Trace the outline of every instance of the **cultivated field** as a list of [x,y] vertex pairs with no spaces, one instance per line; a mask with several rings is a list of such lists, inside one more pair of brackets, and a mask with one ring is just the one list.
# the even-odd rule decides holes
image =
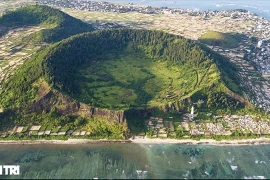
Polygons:
[[190,93],[192,94],[199,89],[211,84],[216,80],[217,75],[212,67],[203,71],[199,69],[191,68],[186,65],[176,66],[171,66],[169,61],[165,61],[161,59],[151,59],[141,51],[124,51],[124,52],[104,54],[90,63],[89,66],[80,71],[79,84],[82,91],[78,98],[86,98],[81,100],[92,105],[101,107],[117,109],[127,109],[131,106],[163,106],[171,102],[175,102],[184,98]]
[[7,79],[13,73],[13,69],[20,65],[35,52],[44,44],[35,44],[27,42],[24,41],[26,37],[30,36],[33,33],[38,31],[42,29],[43,28],[37,27],[25,27],[21,28],[16,28],[8,31],[8,33],[2,36],[0,36],[0,88],[1,90],[1,85],[3,81]]
[[107,22],[114,22],[126,26],[131,27],[152,29],[163,30],[167,32],[183,36],[187,38],[197,40],[201,35],[210,30],[228,33],[236,32],[241,33],[245,32],[247,26],[252,26],[254,22],[250,21],[245,21],[242,19],[233,19],[229,17],[214,16],[210,19],[205,19],[201,16],[191,16],[187,14],[146,14],[135,12],[122,13],[104,12],[92,12],[65,8],[61,8],[61,10],[75,17],[83,20],[87,22],[100,22],[98,23]]
[[5,12],[13,10],[26,4],[33,4],[34,2],[34,0],[1,0],[0,3],[0,16]]

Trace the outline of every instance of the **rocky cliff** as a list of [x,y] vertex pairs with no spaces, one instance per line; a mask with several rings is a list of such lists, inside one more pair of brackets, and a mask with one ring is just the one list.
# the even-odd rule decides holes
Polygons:
[[68,96],[61,93],[55,90],[51,90],[45,95],[37,100],[34,101],[28,105],[28,111],[38,113],[54,111],[60,114],[66,115],[81,116],[90,118],[93,117],[100,117],[120,123],[126,121],[126,117],[125,116],[124,111],[110,110],[92,107],[85,104],[77,101],[73,99]]

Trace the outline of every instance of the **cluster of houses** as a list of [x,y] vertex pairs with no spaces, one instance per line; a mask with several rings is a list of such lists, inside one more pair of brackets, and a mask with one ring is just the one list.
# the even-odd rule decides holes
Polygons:
[[149,6],[145,7],[141,6],[137,6],[132,4],[120,4],[105,2],[98,2],[86,0],[71,0],[67,1],[57,0],[45,0],[47,1],[41,0],[36,0],[36,4],[47,5],[58,6],[56,7],[70,8],[78,10],[92,11],[109,12],[116,12],[120,13],[133,12],[131,11],[149,14],[159,14],[163,12],[162,8],[157,8]]
[[195,123],[195,122],[188,124],[187,122],[183,122],[182,124],[186,131],[188,130],[189,131],[191,135],[203,135],[207,136],[214,135],[231,135],[231,131],[230,130],[226,130],[222,124],[220,123]]
[[[171,131],[173,133],[174,130],[173,121],[164,121],[164,119],[160,117],[150,117],[150,119],[146,122],[147,124],[148,130],[152,130],[153,132],[152,136],[153,138],[160,137],[166,138]],[[173,119],[173,117],[170,117],[170,119]]]
[[[245,18],[245,20],[248,20],[252,22],[254,24],[252,25],[248,25],[246,28],[246,33],[250,36],[258,38],[262,40],[269,40],[270,32],[270,21],[262,17],[253,15],[248,18]],[[261,43],[257,44],[260,45],[260,44]]]
[[[200,122],[198,123],[190,120],[186,121],[182,121],[176,128],[181,127],[185,132],[189,132],[193,136],[202,135],[206,136],[217,135],[223,135],[227,136],[232,135],[232,132],[236,130],[244,134],[248,134],[249,133],[261,135],[264,134],[270,134],[270,120],[263,120],[255,121],[256,117],[251,116],[247,115],[243,116],[233,115],[229,115],[225,116],[215,116],[216,122]],[[154,133],[152,134],[152,138],[160,137],[162,138],[170,136],[175,136],[175,129],[173,128],[174,124],[173,121],[163,121],[163,119],[158,117],[151,117],[147,124],[149,130],[154,130]]]
[[256,50],[257,51],[251,52],[249,52],[248,55],[249,59],[253,60],[253,62],[255,62],[259,71],[261,72],[263,76],[268,77],[270,77],[270,41],[268,40],[260,40],[258,43]]
[[253,22],[253,25],[247,26],[246,29],[246,34],[250,37],[256,37],[258,40],[258,42],[252,42],[252,45],[256,48],[252,49],[246,48],[245,50],[247,55],[247,59],[252,61],[256,64],[257,68],[262,74],[262,75],[266,77],[270,76],[270,64],[269,66],[270,58],[270,21],[262,17],[250,14],[249,16],[244,16],[245,20],[249,20]]
[[53,127],[37,125],[32,125],[34,126],[13,126],[15,127],[11,130],[0,132],[1,137],[5,137],[9,135],[14,135],[21,136],[19,135],[37,136],[41,136],[45,135],[50,136],[63,136],[67,135],[76,136],[83,136],[90,135],[90,132],[84,131],[75,131],[70,129],[66,127],[56,126],[58,127]]
[[228,129],[233,130],[239,130],[243,133],[247,133],[250,132],[253,134],[270,134],[270,121],[268,120],[262,120],[256,121],[255,118],[257,117],[253,117],[248,115],[241,116],[234,115],[230,116],[226,116],[221,119],[221,123],[222,122],[228,123],[227,124]]
[[193,11],[192,15],[198,16],[202,16],[205,19],[209,19],[216,16],[226,17],[230,17],[233,19],[241,19],[245,21],[243,22],[251,22],[253,23],[246,26],[244,31],[242,32],[244,33],[250,37],[255,37],[261,39],[269,40],[270,34],[270,21],[266,19],[263,17],[258,16],[255,14],[245,10],[226,10],[222,11]]
[[80,10],[90,11],[111,12],[116,12],[121,13],[132,12],[132,11],[141,13],[150,14],[188,14],[192,16],[202,16],[205,18],[210,18],[214,16],[219,16],[235,18],[243,18],[253,20],[254,16],[254,14],[244,10],[237,10],[215,11],[198,11],[200,10],[178,8],[158,7],[147,6],[135,5],[132,3],[124,4],[112,3],[104,1],[105,2],[100,2],[85,0],[70,0],[66,1],[58,0],[36,0],[36,4],[56,6],[57,7],[70,8]]
[[[270,60],[270,50],[268,46],[260,40],[257,44],[249,39],[250,40],[243,40],[243,44],[237,49],[244,51],[246,58],[243,57],[237,60],[242,63],[240,67],[242,71],[240,74],[242,81],[240,85],[246,89],[248,89],[251,93],[248,98],[253,104],[270,112],[270,83],[266,76],[270,73],[270,68],[269,64]],[[265,79],[262,82],[261,79],[258,75],[259,71]],[[249,62],[253,62],[256,66],[251,66]],[[250,49],[251,45],[255,48]]]
[[207,114],[208,117],[212,116],[215,121],[209,122],[195,122],[194,119],[198,115],[194,114],[194,108],[193,107],[190,114],[188,113],[184,114],[183,118],[180,123],[181,124],[176,125],[173,121],[173,117],[168,121],[164,121],[163,118],[157,117],[151,117],[147,123],[148,130],[152,130],[154,132],[150,137],[154,138],[158,137],[165,138],[169,136],[173,137],[177,136],[175,130],[179,128],[179,127],[193,136],[202,135],[206,136],[217,135],[223,135],[228,136],[232,135],[232,132],[237,130],[243,134],[248,134],[248,133],[260,135],[265,134],[270,134],[270,120],[265,120],[254,116],[246,115],[242,116],[236,115],[216,116],[210,113]]
[[[234,115],[227,115],[225,116],[213,116],[216,121],[210,122],[196,122],[191,119],[184,121],[178,122],[176,125],[172,118],[166,121],[160,117],[152,117],[146,122],[147,124],[148,130],[153,132],[151,136],[153,138],[160,138],[175,137],[177,128],[181,127],[185,132],[189,132],[193,136],[202,135],[206,136],[217,135],[223,135],[228,136],[232,134],[232,132],[237,130],[242,133],[245,134],[251,133],[261,135],[266,134],[270,134],[270,120],[256,119],[257,117],[246,115],[242,116]],[[67,136],[65,135],[74,136],[85,136],[90,135],[90,132],[83,130],[73,130],[67,127],[63,127],[59,126],[54,127],[37,125],[28,126],[24,126],[17,125],[13,129],[1,132],[0,131],[0,136],[3,137],[16,135],[17,136],[23,135],[32,136]]]
[[231,52],[222,54],[228,57],[229,57],[231,61],[237,64],[238,64],[239,70],[239,75],[241,83],[239,84],[244,90],[244,97],[250,101],[252,103],[258,107],[270,112],[270,85],[269,80],[266,79],[262,80],[256,69],[248,61],[253,61],[249,59],[247,61],[242,58],[244,56],[242,52],[235,50],[237,51],[229,51]]
[[[270,112],[270,83],[268,78],[267,80],[268,71],[270,71],[270,46],[269,41],[264,41],[260,40],[259,42],[254,41],[252,37],[256,36],[246,35],[241,35],[241,40],[236,48],[227,48],[215,46],[207,46],[217,52],[229,58],[231,62],[237,65],[239,69],[239,74],[241,82],[240,85],[244,90],[244,95],[246,99],[247,99],[258,107]],[[261,73],[266,78],[262,81],[261,75],[258,73]]]

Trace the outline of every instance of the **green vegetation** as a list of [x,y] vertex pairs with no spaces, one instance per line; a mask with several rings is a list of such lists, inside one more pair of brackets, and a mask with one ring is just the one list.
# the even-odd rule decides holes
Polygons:
[[78,78],[78,85],[81,92],[75,98],[93,106],[114,109],[128,109],[131,107],[140,107],[149,106],[153,107],[162,105],[162,106],[182,99],[186,94],[186,92],[191,92],[195,89],[208,85],[210,86],[215,80],[207,78],[213,71],[214,66],[207,71],[200,74],[201,76],[208,74],[203,83],[195,83],[201,80],[202,77],[198,80],[197,73],[197,69],[189,68],[186,66],[172,65],[170,62],[159,59],[154,60],[148,57],[143,50],[138,49],[136,50],[125,50],[120,54],[111,53],[96,57],[96,61],[89,63],[89,65],[84,68],[80,69],[80,75]]
[[29,126],[25,126],[22,131],[22,133],[25,133],[29,128]]
[[[226,94],[228,90],[225,88],[231,89],[235,92],[239,92],[237,84],[231,79],[222,66],[218,67],[210,57],[202,51],[199,46],[188,41],[183,38],[161,32],[141,30],[130,30],[122,29],[120,30],[110,30],[78,35],[53,45],[39,53],[25,64],[7,83],[3,85],[3,90],[1,103],[4,108],[17,107],[30,101],[36,98],[37,91],[39,86],[35,85],[41,77],[47,81],[51,87],[66,93],[75,98],[81,101],[94,106],[116,109],[126,109],[122,107],[137,106],[156,106],[169,104],[190,97],[195,93],[206,88],[210,87],[211,91],[207,90],[207,95],[211,92],[220,91]],[[227,75],[226,79],[229,85],[224,85],[219,69],[221,69],[223,76]],[[223,60],[228,64],[230,63],[222,56],[221,59],[215,60],[224,65]]]
[[58,127],[56,127],[52,129],[51,132],[54,133],[58,133],[58,132],[60,128]]
[[227,48],[234,48],[238,46],[239,38],[240,40],[240,35],[238,34],[232,34],[224,33],[213,31],[208,31],[199,38],[199,40],[203,43],[213,46],[219,46]]
[[46,6],[34,5],[30,5],[25,7],[19,8],[13,11],[6,12],[0,19],[0,23],[2,27],[3,26],[10,28],[26,26],[39,26],[45,28],[33,34],[30,39],[36,42],[56,42],[70,36],[84,32],[92,31],[93,30],[92,26],[83,22],[64,13],[59,10]]
[[43,127],[42,125],[39,131],[45,131],[47,126],[43,125]]
[[108,119],[102,118],[90,118],[92,119],[88,119],[86,126],[85,126],[87,131],[90,132],[90,136],[94,137],[113,138],[117,139],[121,138],[123,139],[127,134],[127,126],[125,122],[123,123],[118,123],[111,121],[106,120]]
[[[155,108],[163,112],[162,118],[168,112],[188,111],[192,103],[197,103],[197,109],[230,112],[243,109],[245,101],[241,97],[240,90],[237,84],[237,70],[229,63],[228,59],[216,54],[206,47],[187,40],[182,37],[158,31],[123,29],[113,29],[76,35],[41,50],[29,60],[3,85],[3,89],[0,95],[0,103],[5,112],[0,114],[3,124],[38,124],[50,126],[66,126],[70,128],[85,129],[98,136],[102,134],[113,137],[123,136],[126,124],[111,124],[111,119],[90,117],[81,112],[75,115],[58,109],[66,107],[71,110],[77,107],[79,101],[89,106],[113,110],[125,110],[128,122],[128,127],[133,131],[140,131],[144,126],[145,115],[138,116],[137,109]],[[172,117],[176,116],[172,112]]]

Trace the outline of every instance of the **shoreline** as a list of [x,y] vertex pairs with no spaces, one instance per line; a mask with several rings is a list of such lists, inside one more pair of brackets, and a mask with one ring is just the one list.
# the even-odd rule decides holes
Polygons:
[[225,140],[217,141],[213,139],[203,139],[199,140],[185,139],[180,140],[176,139],[159,139],[139,138],[124,140],[112,140],[102,139],[98,140],[84,139],[79,139],[57,140],[47,140],[43,139],[39,140],[0,140],[0,144],[20,144],[24,145],[29,144],[57,144],[62,145],[67,144],[71,145],[78,144],[88,144],[109,143],[123,143],[144,144],[173,144],[194,145],[204,145],[225,146],[230,146],[251,145],[257,145],[270,144],[270,138],[260,137],[261,138],[253,139],[231,140]]
[[43,139],[37,140],[0,140],[0,144],[23,144],[21,145],[30,144],[60,144],[58,145],[67,144],[89,144],[106,143],[130,143],[130,140],[110,140],[102,139],[98,140],[84,139],[74,139],[70,138],[66,140],[47,140]]
[[180,140],[176,139],[147,139],[149,138],[143,139],[136,139],[132,140],[131,139],[132,143],[141,144],[175,144],[194,145],[204,145],[223,146],[231,146],[250,145],[257,145],[270,144],[270,138],[260,137],[261,138],[254,139],[250,139],[232,140],[223,140],[219,141],[212,139],[199,139],[201,140],[184,139]]

